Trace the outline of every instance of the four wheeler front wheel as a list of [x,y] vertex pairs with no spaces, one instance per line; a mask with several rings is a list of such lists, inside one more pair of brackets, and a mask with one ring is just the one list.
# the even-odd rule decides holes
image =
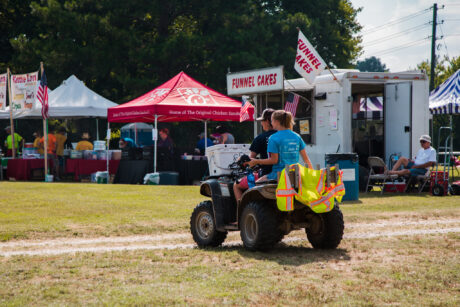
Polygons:
[[215,247],[219,246],[223,243],[227,236],[227,232],[217,231],[215,223],[213,210],[211,201],[204,201],[197,205],[194,210],[192,214],[190,222],[191,232],[194,240],[199,247]]
[[279,242],[282,237],[281,231],[279,228],[279,222],[276,210],[273,206],[259,202],[250,202],[244,209],[241,216],[240,225],[240,234],[245,248],[252,251],[259,250],[266,250],[272,248],[275,244]]
[[329,212],[320,214],[316,214],[312,216],[311,222],[311,226],[305,229],[308,239],[311,244],[314,248],[321,249],[333,249],[337,247],[340,243],[342,239],[343,235],[344,227],[343,215],[338,205],[334,205],[336,206]]

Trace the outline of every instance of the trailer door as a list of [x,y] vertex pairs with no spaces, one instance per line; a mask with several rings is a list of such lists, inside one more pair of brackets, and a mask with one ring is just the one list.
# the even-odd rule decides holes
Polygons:
[[411,82],[403,82],[399,83],[390,83],[385,85],[384,119],[385,149],[385,161],[388,161],[391,155],[395,153],[407,157],[411,158]]

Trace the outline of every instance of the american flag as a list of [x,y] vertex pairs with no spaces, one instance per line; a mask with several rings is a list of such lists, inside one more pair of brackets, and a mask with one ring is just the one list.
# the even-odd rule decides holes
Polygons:
[[244,95],[242,98],[242,105],[240,111],[240,122],[242,122],[249,119],[250,118],[248,110],[251,105]]
[[41,111],[43,119],[47,119],[49,117],[48,110],[48,94],[47,81],[46,76],[44,71],[43,71],[38,89],[37,95],[38,99],[42,106],[42,111]]
[[296,94],[292,93],[288,93],[286,101],[284,110],[290,112],[291,112],[292,116],[295,117],[298,104],[300,96]]

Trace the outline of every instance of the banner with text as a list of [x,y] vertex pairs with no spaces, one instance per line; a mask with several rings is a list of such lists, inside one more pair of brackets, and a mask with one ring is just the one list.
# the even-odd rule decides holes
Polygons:
[[4,110],[6,106],[6,102],[7,84],[7,75],[6,73],[0,75],[0,110]]
[[33,108],[35,103],[38,83],[38,72],[34,72],[32,73],[16,75],[11,75],[12,107],[13,112],[22,112],[34,109]]
[[300,30],[299,33],[297,47],[297,51],[294,68],[308,83],[313,84],[316,78],[327,66],[323,59],[320,56]]
[[284,81],[283,74],[284,66],[279,66],[277,67],[267,68],[256,70],[247,71],[231,73],[227,74],[227,95],[235,95],[257,93],[282,90],[284,87]]

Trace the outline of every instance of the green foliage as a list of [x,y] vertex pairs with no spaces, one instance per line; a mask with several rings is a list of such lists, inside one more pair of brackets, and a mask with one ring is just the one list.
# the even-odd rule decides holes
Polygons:
[[385,64],[382,63],[380,59],[374,56],[367,58],[362,61],[358,61],[356,67],[358,69],[362,72],[381,72],[388,71]]

